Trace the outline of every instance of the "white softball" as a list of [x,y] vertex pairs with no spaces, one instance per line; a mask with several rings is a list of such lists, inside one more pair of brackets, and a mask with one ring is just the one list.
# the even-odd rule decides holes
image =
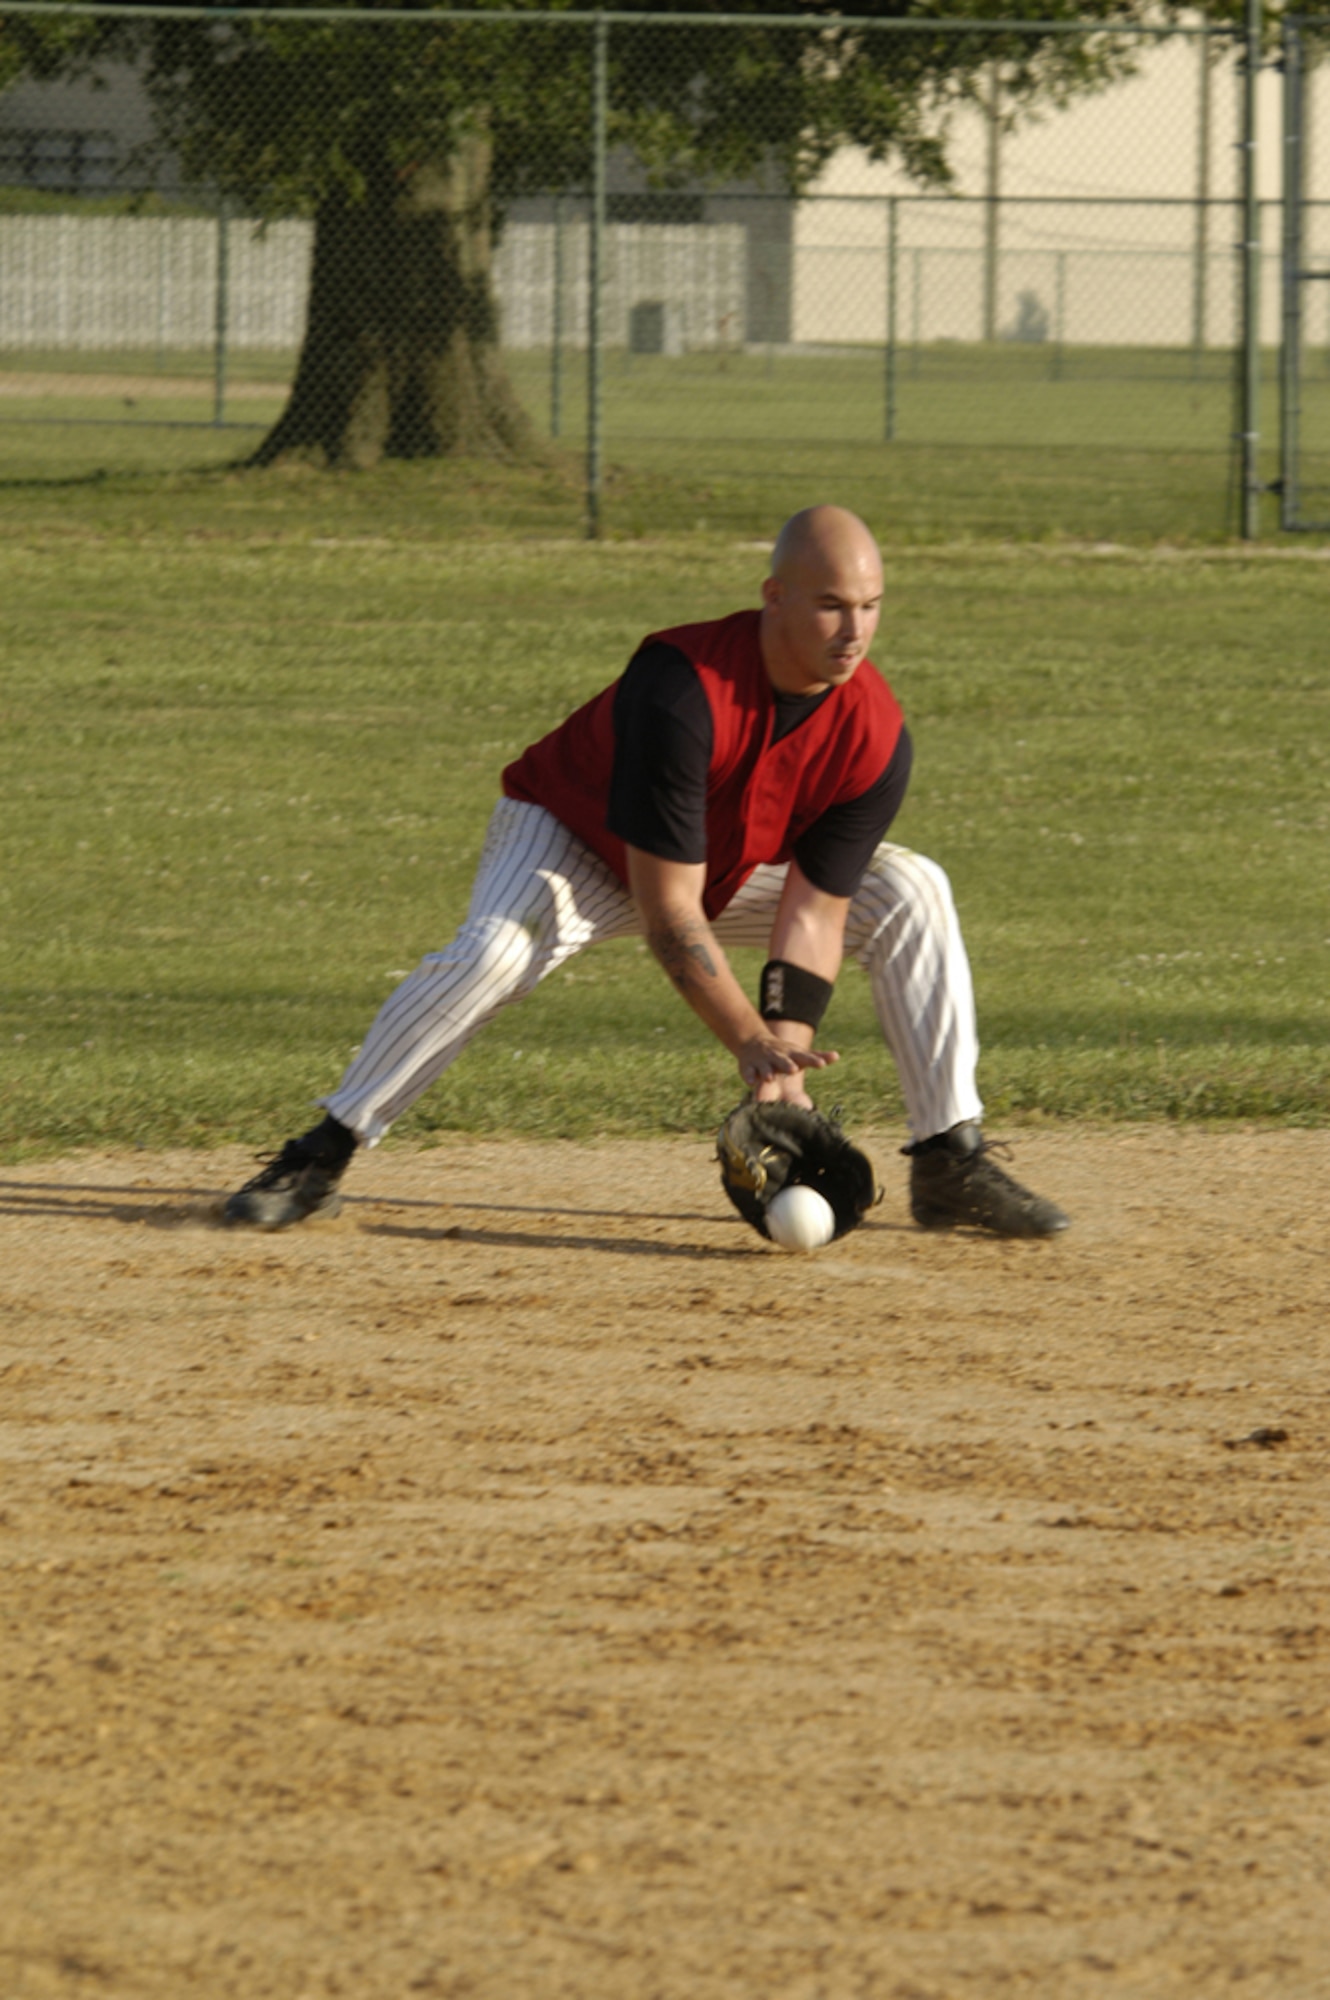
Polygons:
[[807,1252],[823,1246],[832,1239],[835,1229],[834,1211],[823,1195],[807,1185],[795,1184],[782,1189],[771,1201],[766,1212],[767,1227],[771,1238],[782,1249],[797,1252]]

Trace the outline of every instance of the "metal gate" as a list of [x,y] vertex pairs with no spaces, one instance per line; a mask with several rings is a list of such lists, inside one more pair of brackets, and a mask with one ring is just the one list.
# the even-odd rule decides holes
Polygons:
[[1286,530],[1321,531],[1330,529],[1330,221],[1329,206],[1307,198],[1309,71],[1330,46],[1330,18],[1288,16],[1283,27],[1284,112],[1280,481],[1281,527]]

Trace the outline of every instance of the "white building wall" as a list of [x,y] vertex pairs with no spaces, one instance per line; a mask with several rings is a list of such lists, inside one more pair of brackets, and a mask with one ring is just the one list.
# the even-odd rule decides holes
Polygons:
[[[175,350],[208,348],[215,338],[219,242],[217,222],[201,218],[0,214],[0,350]],[[602,330],[608,345],[626,345],[633,305],[658,300],[669,306],[672,337],[686,349],[739,345],[745,318],[745,232],[739,225],[671,226],[613,224],[606,231]],[[313,230],[308,222],[290,221],[261,226],[232,221],[227,235],[228,343],[238,349],[289,349],[299,346],[305,327]],[[502,236],[494,264],[504,343],[518,347],[550,345],[554,327],[555,227],[551,224],[513,224]],[[586,345],[588,230],[584,221],[566,224],[562,233],[562,337],[570,346]]]
[[[1028,115],[999,139],[997,327],[1014,335],[1029,294],[1047,321],[1048,336],[1080,344],[1191,345],[1198,260],[1204,263],[1206,341],[1228,345],[1237,335],[1237,207],[1210,208],[1204,242],[1197,242],[1203,51],[1198,37],[1142,44],[1135,76],[1090,99]],[[890,280],[886,246],[890,196],[897,198],[896,334],[901,341],[971,341],[982,338],[988,132],[982,111],[968,106],[951,121],[949,153],[955,176],[953,196],[925,199],[898,167],[873,163],[859,148],[836,155],[796,214],[794,334],[798,342],[883,342],[887,335]],[[1258,90],[1259,167],[1266,255],[1262,302],[1263,339],[1274,342],[1279,333],[1278,224],[1283,78],[1265,69]],[[1235,204],[1240,193],[1240,74],[1230,43],[1216,36],[1210,41],[1209,190],[1211,200]],[[1330,141],[1317,147],[1315,133],[1330,133],[1330,66],[1311,76],[1309,196],[1330,203]],[[1330,257],[1330,213],[1312,216],[1312,251]]]
[[[601,315],[602,337],[609,346],[628,345],[630,313],[637,303],[660,301],[669,307],[680,345],[687,350],[740,345],[745,319],[745,230],[739,225],[609,224],[605,234]],[[556,258],[561,275],[561,335],[566,344],[583,348],[587,339],[589,228],[583,219],[560,226],[547,223],[513,223],[504,230],[495,256],[494,273],[504,345],[521,348],[551,345],[554,330]]]
[[[202,218],[0,214],[0,348],[78,350],[175,350],[209,348],[215,337],[218,258],[218,224]],[[298,344],[304,325],[312,233],[310,224],[292,221],[266,227],[233,223],[228,228],[229,341],[237,347],[278,348]]]

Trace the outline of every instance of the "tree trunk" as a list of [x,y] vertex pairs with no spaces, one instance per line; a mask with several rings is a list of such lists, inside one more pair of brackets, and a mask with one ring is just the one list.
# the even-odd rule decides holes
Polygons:
[[250,461],[258,466],[293,458],[333,467],[370,467],[382,458],[422,458],[448,455],[534,456],[536,438],[499,361],[497,314],[492,290],[488,140],[472,134],[445,167],[426,165],[401,173],[383,163],[370,178],[361,202],[335,190],[317,209],[307,326],[291,398],[283,414]]

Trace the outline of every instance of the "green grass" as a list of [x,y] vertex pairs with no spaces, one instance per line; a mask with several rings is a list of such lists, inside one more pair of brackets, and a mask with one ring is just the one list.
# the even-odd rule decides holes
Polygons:
[[[902,443],[1024,446],[1113,445],[1115,449],[1210,451],[1226,449],[1231,425],[1232,363],[1221,351],[1207,353],[1202,374],[1194,379],[1191,354],[1185,350],[1074,349],[999,343],[988,347],[955,343],[900,350],[894,374],[895,439]],[[704,352],[674,358],[637,356],[615,349],[604,357],[606,435],[627,444],[669,438],[696,449],[721,440],[778,450],[786,444],[883,443],[886,430],[886,366],[882,349],[848,347],[804,352]],[[549,357],[518,352],[508,360],[532,410],[544,414],[549,398]],[[577,429],[585,419],[584,364],[566,371],[564,397],[568,421]]]
[[[1237,527],[1231,372],[1227,355],[1208,353],[1198,376],[1186,350],[1055,349],[999,342],[990,347],[949,344],[899,352],[895,392],[895,434],[887,441],[884,356],[870,349],[644,357],[611,350],[605,357],[602,457],[606,472],[602,516],[610,532],[749,531],[794,508],[813,490],[833,490],[905,541],[976,538],[1214,541]],[[228,358],[227,427],[216,428],[209,354],[109,350],[79,353],[0,352],[0,373],[45,393],[0,393],[0,484],[217,467],[244,456],[275,418],[291,356],[238,350]],[[557,448],[567,457],[574,507],[587,421],[585,356],[570,350],[563,359]],[[1319,357],[1310,363],[1304,394],[1305,481],[1330,483],[1330,376]],[[519,350],[506,361],[539,431],[548,434],[554,421],[549,353]],[[1267,476],[1274,475],[1274,359],[1267,356]],[[1265,527],[1277,526],[1274,497],[1265,502]]]
[[[0,1145],[9,1155],[90,1143],[273,1142],[308,1118],[399,973],[446,939],[459,918],[501,763],[609,677],[651,626],[753,602],[764,558],[750,543],[803,497],[798,479],[740,482],[712,525],[702,484],[616,474],[612,505],[651,532],[590,545],[580,537],[577,467],[553,463],[537,471],[399,466],[357,478],[188,471],[0,483],[5,978],[0,1006]],[[1326,1057],[1330,766],[1322,564],[1216,548],[1091,554],[1056,541],[929,544],[888,511],[871,514],[888,541],[888,602],[876,655],[901,693],[917,739],[916,781],[898,832],[951,870],[975,967],[991,1120],[1040,1116],[1266,1118],[1318,1123],[1330,1115]],[[706,1128],[738,1094],[734,1075],[638,947],[590,953],[495,1025],[399,1131],[622,1132]],[[845,1060],[821,1094],[857,1121],[899,1116],[899,1102],[858,971],[846,971],[829,1021]],[[815,490],[862,499],[824,467]]]

